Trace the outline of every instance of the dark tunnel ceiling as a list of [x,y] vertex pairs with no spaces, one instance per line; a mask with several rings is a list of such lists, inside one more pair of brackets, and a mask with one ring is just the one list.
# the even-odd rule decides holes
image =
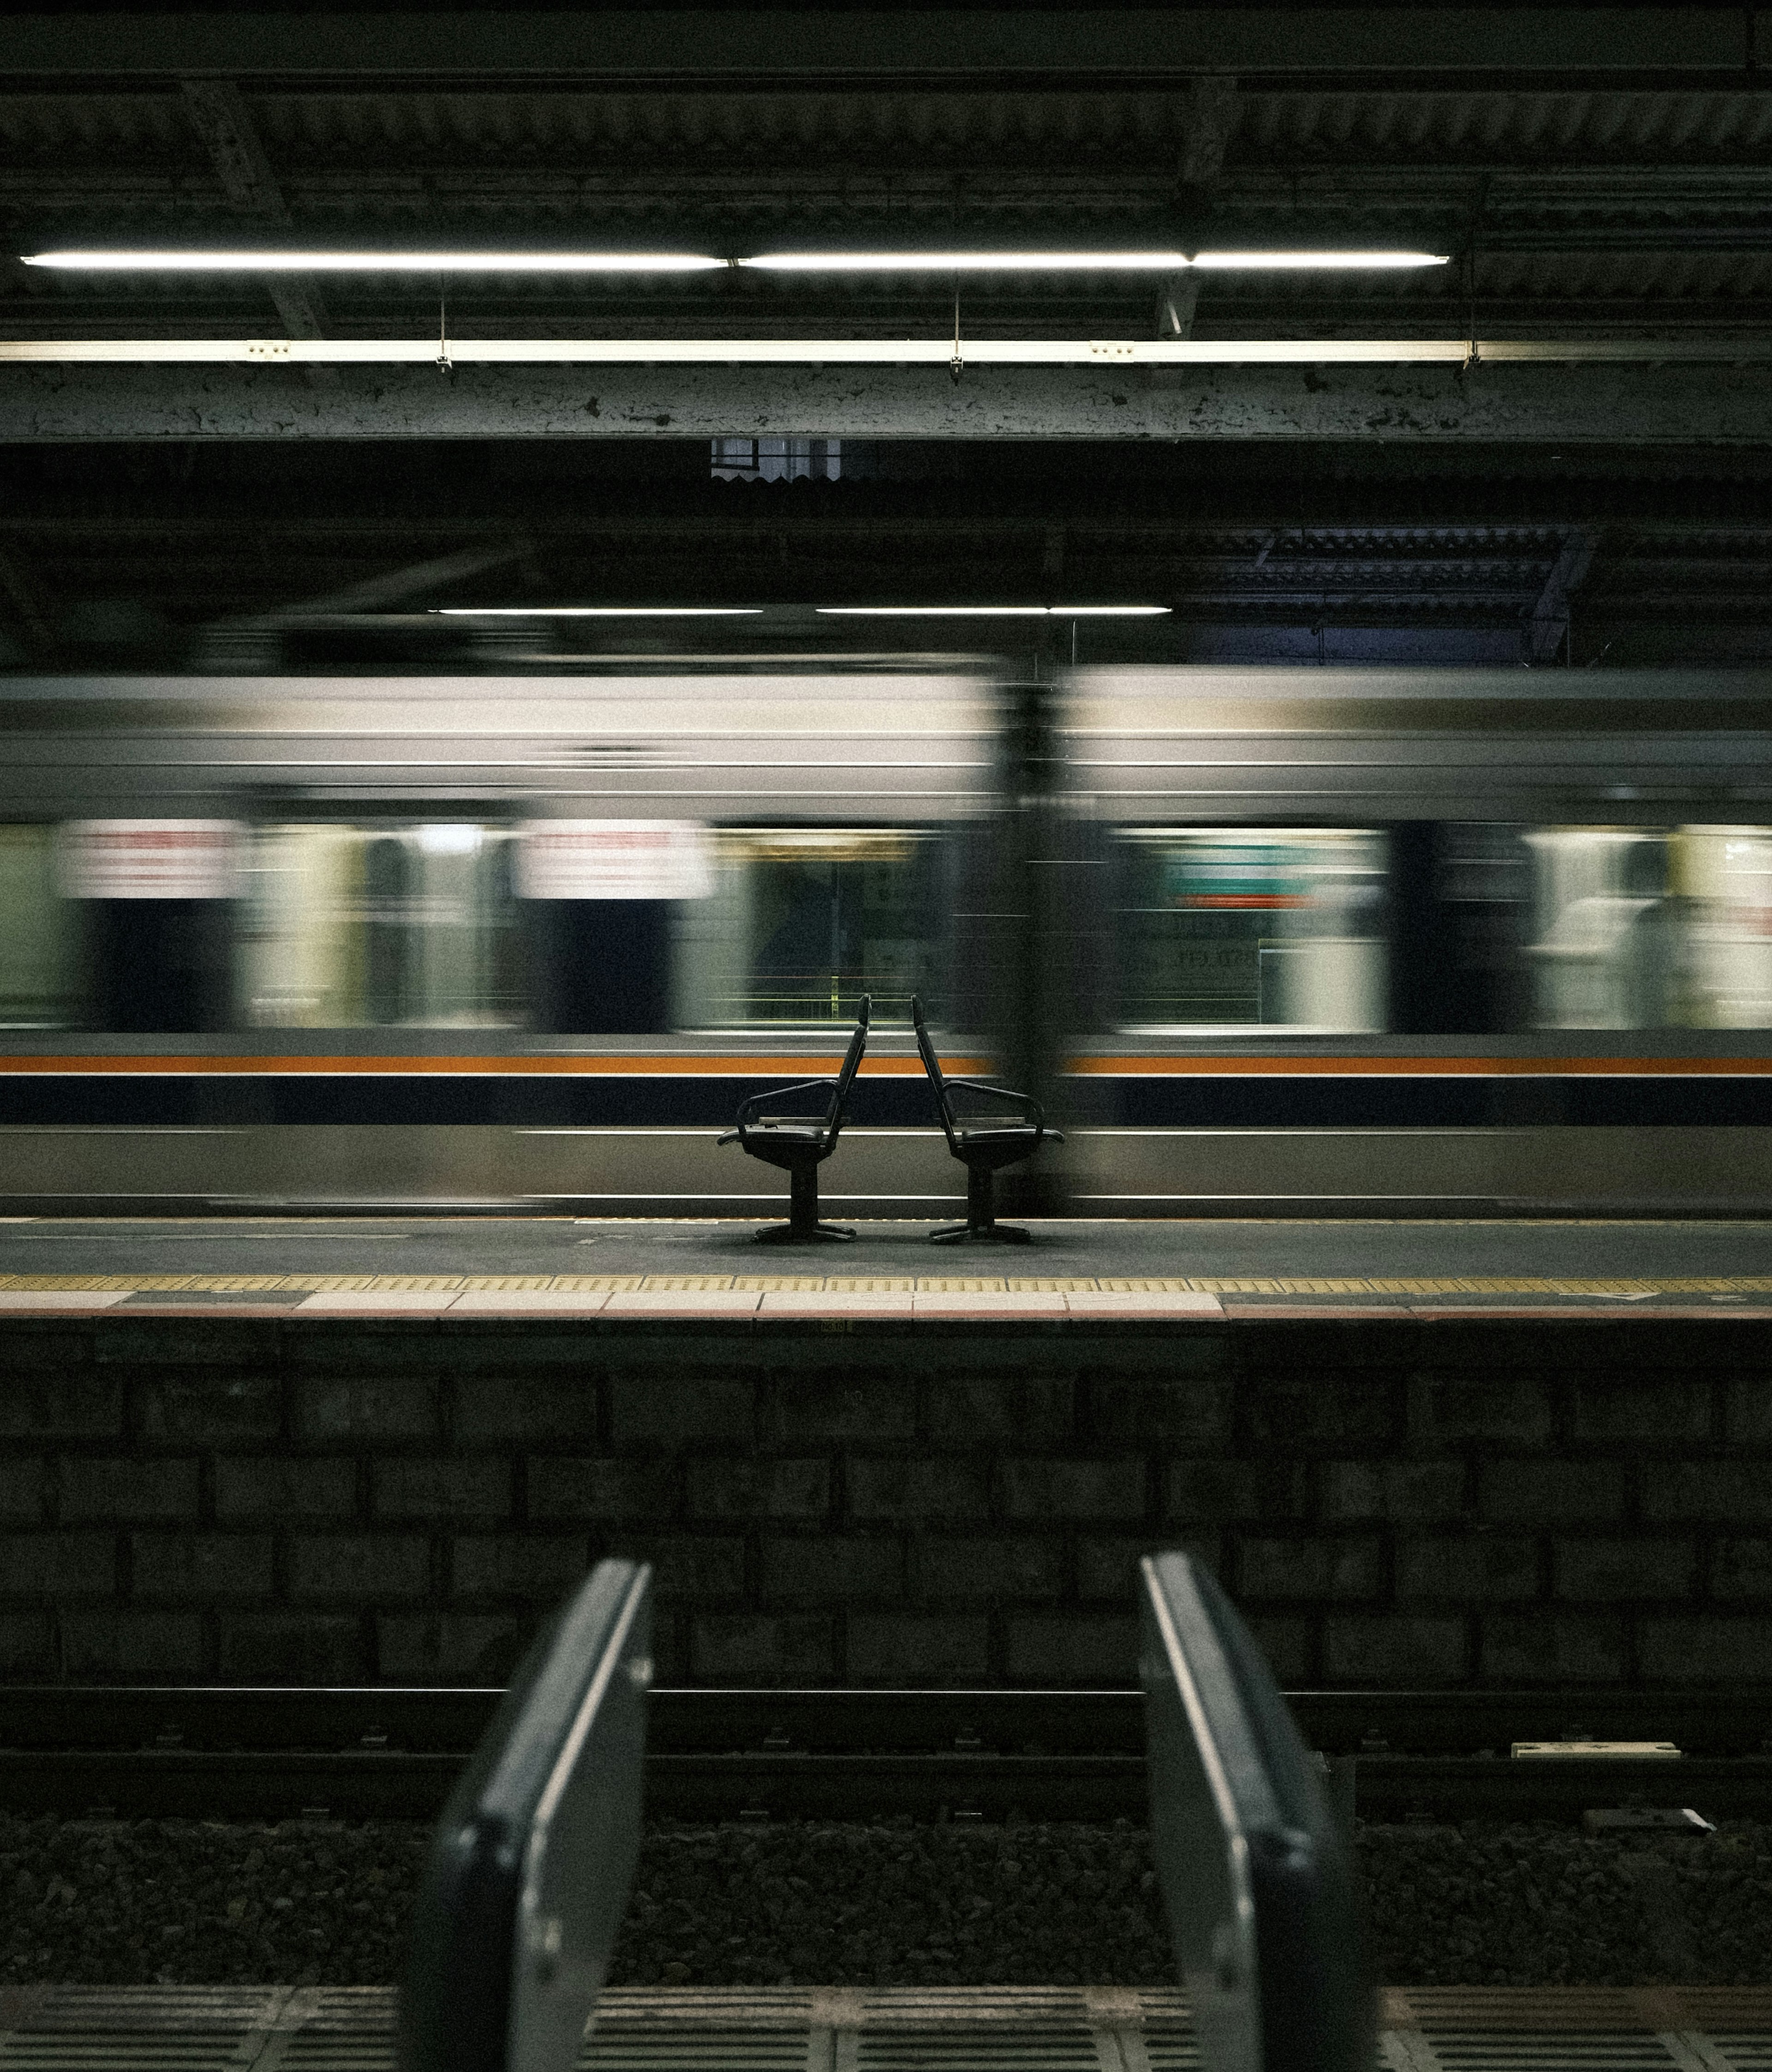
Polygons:
[[[164,240],[551,244],[635,240],[726,250],[808,240],[1409,245],[1454,255],[1431,274],[1211,276],[1190,309],[1161,310],[1149,279],[1012,276],[964,285],[968,324],[1005,335],[1149,338],[1178,321],[1197,337],[1656,336],[1763,332],[1772,317],[1772,72],[1753,10],[1419,7],[1168,10],[1162,36],[1125,43],[1134,10],[1070,8],[1041,46],[1026,10],[947,10],[936,35],[884,20],[909,10],[789,6],[746,46],[742,10],[703,10],[703,35],[671,9],[453,10],[441,43],[438,9],[390,10],[380,63],[358,63],[347,14],[289,6],[274,64],[261,17],[167,6],[15,13],[0,60],[0,338],[417,334],[436,322],[434,284],[382,276],[299,282],[273,298],[253,279],[109,279],[27,270],[13,256],[44,244]],[[176,656],[185,630],[321,598],[383,572],[483,544],[523,543],[506,566],[413,602],[820,602],[982,599],[1164,602],[1171,619],[1089,633],[1098,651],[1218,657],[1634,662],[1772,660],[1772,458],[1753,449],[1634,450],[1626,422],[1614,447],[1559,454],[1539,445],[1103,447],[852,444],[835,481],[713,481],[708,445],[14,447],[0,453],[0,653],[14,663]],[[691,279],[490,278],[451,284],[449,323],[458,335],[873,335],[950,323],[952,285],[863,274],[835,282],[727,274]],[[499,39],[532,14],[569,43],[595,16],[631,64],[500,71]]]

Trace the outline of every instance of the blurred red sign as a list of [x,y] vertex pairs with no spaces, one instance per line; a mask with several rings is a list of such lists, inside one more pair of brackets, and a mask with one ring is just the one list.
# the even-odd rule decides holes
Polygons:
[[204,820],[113,820],[68,822],[59,831],[58,856],[60,887],[64,897],[87,899],[208,899],[233,897],[238,890],[242,828],[232,821]]
[[709,897],[713,890],[711,845],[706,829],[699,824],[668,821],[557,820],[527,822],[521,829],[516,886],[521,897],[538,899],[689,899]]

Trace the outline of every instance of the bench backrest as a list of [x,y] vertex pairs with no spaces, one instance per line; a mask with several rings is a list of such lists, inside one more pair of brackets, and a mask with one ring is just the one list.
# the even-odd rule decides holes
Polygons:
[[1274,1680],[1246,1626],[1209,1572],[1184,1554],[1158,1554],[1140,1563],[1141,1672],[1146,1694],[1153,1851],[1205,2072],[1368,2072],[1375,2062],[1374,2001],[1366,1965],[1350,1850]]
[[914,993],[911,1001],[913,1025],[919,1055],[936,1100],[939,1119],[951,1149],[956,1147],[956,1124],[944,1072],[927,1028],[920,998]]
[[402,2072],[575,2072],[586,2025],[602,1988],[637,1859],[640,1826],[645,1691],[650,1682],[650,1569],[627,1561],[602,1562],[531,1651],[443,1813],[414,1906],[400,2012],[399,2058]]
[[845,1101],[865,1050],[871,1015],[871,996],[863,995],[859,1005],[857,1022],[836,1080],[831,1105],[826,1115],[830,1142],[834,1145],[844,1124]]

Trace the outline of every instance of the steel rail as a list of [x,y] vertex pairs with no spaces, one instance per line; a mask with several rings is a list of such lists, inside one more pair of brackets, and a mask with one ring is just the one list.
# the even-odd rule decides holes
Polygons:
[[[703,1756],[736,1751],[926,1754],[954,1750],[1098,1756],[1144,1753],[1142,1696],[1137,1689],[771,1689],[662,1687],[652,1693],[649,1745],[655,1754]],[[456,1755],[475,1746],[504,1692],[498,1686],[104,1686],[0,1684],[0,1748],[12,1750],[187,1749],[263,1753],[372,1747]],[[1692,1756],[1757,1756],[1772,1743],[1772,1683],[1645,1691],[1603,1687],[1502,1689],[1291,1691],[1285,1694],[1309,1744],[1332,1754],[1473,1756],[1520,1741],[1581,1738],[1672,1741]]]

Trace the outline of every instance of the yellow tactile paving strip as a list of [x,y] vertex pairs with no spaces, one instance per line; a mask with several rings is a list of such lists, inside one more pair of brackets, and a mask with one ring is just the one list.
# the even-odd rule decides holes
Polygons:
[[1445,1277],[1383,1278],[1238,1276],[1088,1277],[697,1274],[611,1275],[114,1274],[0,1274],[0,1293],[175,1293],[278,1296],[342,1293],[387,1294],[818,1293],[1200,1295],[1286,1298],[1329,1297],[1557,1297],[1632,1298],[1700,1296],[1772,1296],[1772,1275],[1662,1278]]

